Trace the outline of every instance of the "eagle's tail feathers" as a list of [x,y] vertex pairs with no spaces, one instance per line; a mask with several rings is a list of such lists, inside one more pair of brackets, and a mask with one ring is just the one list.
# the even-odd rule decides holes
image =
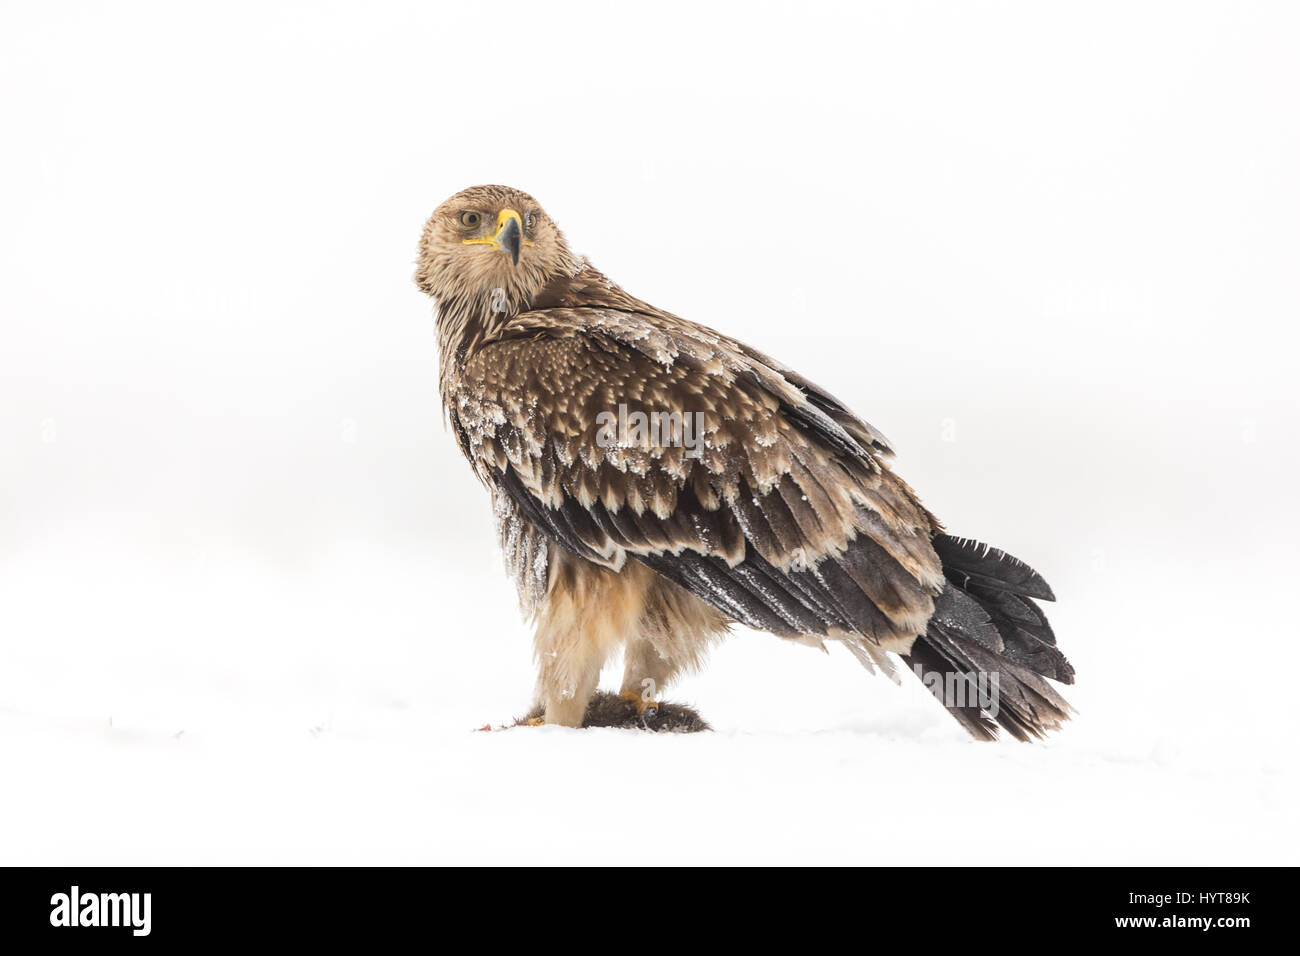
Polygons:
[[954,716],[976,739],[995,740],[999,726],[1019,740],[1029,740],[1059,728],[1073,710],[1044,677],[1067,684],[1073,682],[1074,670],[1055,644],[1055,638],[1046,617],[1033,599],[1052,600],[1051,588],[1031,567],[1001,551],[967,539],[937,535],[933,543],[942,560],[948,585],[935,601],[935,612],[926,629],[914,642],[904,661]]

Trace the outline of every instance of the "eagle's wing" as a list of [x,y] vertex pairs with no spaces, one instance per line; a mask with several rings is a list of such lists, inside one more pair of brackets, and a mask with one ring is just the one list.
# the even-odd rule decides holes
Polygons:
[[[457,376],[449,415],[463,449],[480,475],[533,527],[572,553],[614,569],[635,559],[746,625],[788,636],[847,632],[884,646],[905,646],[924,629],[944,584],[943,569],[930,541],[938,526],[907,486],[884,465],[885,440],[826,393],[737,342],[675,317],[617,308],[555,308],[522,314],[468,360]],[[625,422],[678,413],[678,442],[616,427],[621,405]]]

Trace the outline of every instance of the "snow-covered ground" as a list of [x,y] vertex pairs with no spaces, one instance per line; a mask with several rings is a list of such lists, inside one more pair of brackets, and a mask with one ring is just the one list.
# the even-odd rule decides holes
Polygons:
[[[1277,5],[810,4],[733,16],[698,3],[621,23],[608,6],[498,3],[224,4],[219,14],[167,3],[5,4],[0,37],[0,124],[10,145],[0,163],[0,701],[0,863],[362,862],[1298,863],[1295,591],[1300,410],[1295,381],[1299,199],[1294,8]],[[851,659],[739,631],[670,696],[696,705],[716,731],[691,737],[542,727],[478,733],[522,713],[531,701],[530,639],[495,551],[490,506],[438,420],[431,309],[409,281],[420,224],[442,198],[473,182],[507,182],[536,194],[579,250],[636,295],[747,340],[832,390],[893,440],[899,471],[952,530],[1003,547],[1039,568],[1060,598],[1048,613],[1078,675],[1075,722],[1044,744],[974,745],[909,675],[901,687],[868,675]],[[502,35],[518,48],[517,71],[493,62]]]
[[[3,568],[4,633],[28,635],[19,649],[7,646],[0,683],[0,738],[6,769],[3,860],[15,863],[459,862],[1296,863],[1295,707],[1277,663],[1217,649],[1223,638],[1250,645],[1229,611],[1168,617],[1160,596],[1186,592],[1176,578],[1192,568],[1118,567],[1084,597],[1067,579],[1055,624],[1079,669],[1076,722],[1047,744],[972,744],[911,677],[900,687],[867,675],[845,652],[825,655],[752,632],[737,633],[674,697],[696,704],[717,729],[699,736],[534,727],[475,732],[522,712],[530,689],[527,635],[514,614],[509,586],[479,550],[458,566],[442,554],[385,555],[353,547],[293,569],[224,554],[162,565],[136,555],[54,547]],[[1254,587],[1227,568],[1200,568],[1223,586]],[[1123,582],[1141,578],[1141,600]]]

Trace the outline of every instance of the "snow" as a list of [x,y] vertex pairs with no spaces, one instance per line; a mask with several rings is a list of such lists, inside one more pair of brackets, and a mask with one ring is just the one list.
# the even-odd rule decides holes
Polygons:
[[[545,727],[479,732],[525,711],[530,685],[528,634],[514,613],[514,596],[490,549],[469,549],[476,560],[458,568],[432,553],[390,554],[353,547],[298,568],[265,567],[245,555],[210,556],[188,568],[83,548],[75,560],[59,541],[3,568],[5,633],[31,636],[6,655],[0,683],[0,734],[8,775],[2,856],[5,864],[214,863],[775,863],[1277,863],[1295,860],[1294,717],[1252,669],[1220,665],[1194,633],[1180,633],[1187,649],[1168,661],[1157,602],[1124,606],[1132,616],[1122,632],[1109,623],[1122,587],[1058,608],[1054,621],[1081,674],[1069,696],[1081,712],[1067,731],[1040,745],[971,743],[908,674],[901,687],[866,673],[840,648],[828,655],[742,630],[715,652],[710,667],[667,696],[696,704],[717,729],[697,736]],[[1150,592],[1170,592],[1175,582],[1157,578]],[[1068,574],[1058,590],[1079,593]]]
[[[1296,9],[1146,4],[1112,11],[1041,5],[812,5],[794,15],[756,10],[738,44],[732,15],[697,4],[620,29],[615,12],[502,1],[493,5],[228,5],[217,18],[174,4],[6,5],[0,60],[0,123],[13,143],[0,182],[0,322],[0,864],[606,862],[1297,864],[1297,531],[1297,236]],[[483,181],[510,183],[534,193],[581,251],[632,294],[745,341],[826,388],[896,440],[897,470],[949,527],[1029,561],[1059,596],[1048,615],[1078,674],[1075,721],[1043,744],[973,744],[910,674],[896,687],[833,646],[828,654],[741,629],[669,697],[695,704],[716,731],[687,737],[541,727],[477,732],[523,714],[531,702],[531,638],[498,551],[491,504],[440,421],[430,306],[409,280],[422,221],[450,193]],[[526,43],[526,76],[484,67],[481,41],[505,24]]]

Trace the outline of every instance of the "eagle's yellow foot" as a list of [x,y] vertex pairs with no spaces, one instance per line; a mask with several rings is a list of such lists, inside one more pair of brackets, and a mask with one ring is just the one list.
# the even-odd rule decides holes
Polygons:
[[638,715],[643,715],[648,711],[658,711],[658,702],[652,699],[646,699],[642,693],[631,690],[626,690],[619,693],[619,697],[632,703],[636,706]]
[[540,716],[530,718],[524,721],[524,725],[536,727],[537,726],[541,726],[545,724],[545,718]]

